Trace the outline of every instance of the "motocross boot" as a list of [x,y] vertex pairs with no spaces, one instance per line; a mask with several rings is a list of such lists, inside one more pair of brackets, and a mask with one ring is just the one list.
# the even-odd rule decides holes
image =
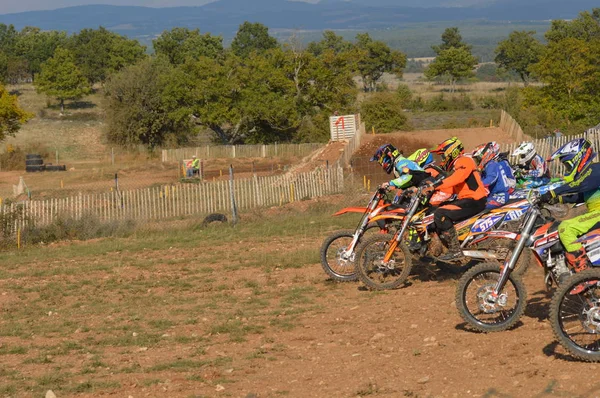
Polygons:
[[[568,263],[574,272],[578,273],[591,267],[591,264],[584,250],[583,249],[565,253],[565,257]],[[571,290],[570,294],[576,295],[581,293],[589,287],[596,285],[597,281],[588,281],[575,287]],[[559,285],[561,282],[559,279]]]
[[462,259],[464,257],[462,252],[455,228],[450,228],[452,229],[440,233],[440,238],[447,247],[448,248],[448,252],[438,258],[438,260],[445,262],[453,261]]
[[417,232],[414,228],[410,228],[408,232],[408,246],[410,251],[412,252],[416,252],[420,250],[422,246],[422,243],[420,238]]
[[570,265],[574,272],[580,272],[589,268],[591,265],[587,256],[584,250],[580,249],[572,252],[565,253],[565,257],[569,265]]

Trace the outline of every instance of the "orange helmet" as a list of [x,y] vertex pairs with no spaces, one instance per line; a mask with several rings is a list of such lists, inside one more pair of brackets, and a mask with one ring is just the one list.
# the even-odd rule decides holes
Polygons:
[[434,149],[430,152],[435,153],[440,155],[442,160],[441,166],[444,170],[449,171],[453,164],[456,159],[463,154],[464,148],[462,143],[457,137],[453,137],[446,140],[439,144],[437,148]]

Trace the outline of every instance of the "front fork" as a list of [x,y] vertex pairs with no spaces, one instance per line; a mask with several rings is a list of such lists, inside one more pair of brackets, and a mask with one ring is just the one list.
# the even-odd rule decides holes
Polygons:
[[491,295],[495,298],[499,297],[500,293],[506,285],[510,275],[516,264],[520,255],[527,244],[528,244],[534,224],[539,214],[539,210],[533,208],[526,221],[521,233],[521,235],[514,250],[513,250],[509,259],[505,261],[498,281]]
[[420,199],[420,195],[416,194],[413,198],[410,204],[410,208],[409,212],[405,216],[405,218],[399,231],[396,232],[396,234],[390,243],[390,246],[387,251],[383,259],[384,263],[389,262],[400,241],[405,233],[412,218],[416,212]]
[[376,208],[379,201],[380,197],[379,195],[373,197],[371,201],[367,207],[367,211],[364,213],[361,221],[353,236],[353,238],[349,246],[345,250],[342,254],[342,257],[346,258],[350,258],[352,256],[361,237],[365,232],[370,220],[370,216],[372,211]]

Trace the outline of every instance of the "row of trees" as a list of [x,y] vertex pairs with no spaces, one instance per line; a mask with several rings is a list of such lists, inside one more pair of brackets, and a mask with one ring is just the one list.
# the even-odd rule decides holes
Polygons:
[[164,33],[154,41],[155,55],[112,76],[106,83],[107,128],[110,139],[124,145],[142,143],[152,146],[185,141],[191,132],[203,127],[212,130],[224,143],[266,143],[280,141],[307,141],[324,140],[327,136],[329,116],[336,112],[356,112],[357,89],[354,78],[357,74],[362,78],[364,91],[374,90],[385,71],[401,75],[406,62],[405,56],[374,40],[367,34],[360,34],[354,44],[328,31],[320,42],[311,43],[305,48],[294,40],[281,45],[268,34],[268,29],[260,24],[245,23],[241,26],[229,49],[223,48],[219,37],[179,28]]
[[[552,130],[558,127],[568,132],[579,132],[600,122],[600,7],[588,12],[581,12],[578,18],[570,21],[558,20],[552,21],[551,27],[545,34],[546,44],[536,39],[534,31],[515,31],[499,43],[495,51],[496,74],[514,73],[520,77],[526,87],[515,95],[511,94],[512,100],[504,102],[510,113],[519,120],[527,132],[534,134],[538,132]],[[425,77],[431,80],[445,80],[451,84],[453,91],[458,80],[472,78],[478,61],[471,53],[471,46],[463,42],[458,28],[447,28],[442,36],[442,44],[432,47],[437,55],[433,62],[423,70]],[[391,120],[399,119],[397,115],[390,115]],[[403,108],[409,107],[407,103],[402,103]]]
[[546,44],[539,43],[533,36],[534,32],[513,32],[506,41],[501,42],[496,51],[496,62],[503,67],[515,70],[526,84],[534,78],[542,85],[529,85],[522,91],[522,103],[516,105],[511,111],[526,128],[533,129],[537,126],[548,127],[561,127],[566,130],[577,132],[596,124],[600,121],[600,8],[596,8],[589,12],[582,12],[577,19],[569,21],[558,20],[552,21],[551,28],[545,34]]
[[[0,25],[0,75],[9,80],[26,76],[33,81],[39,91],[63,100],[81,97],[99,82],[105,88],[109,139],[125,145],[142,143],[152,147],[168,142],[181,143],[200,128],[209,128],[225,143],[325,139],[328,116],[334,112],[354,112],[359,110],[355,77],[359,76],[364,91],[371,92],[381,87],[381,78],[385,72],[401,76],[407,62],[405,55],[366,34],[358,34],[352,43],[330,31],[324,32],[322,40],[302,46],[296,39],[282,45],[269,35],[268,28],[260,24],[247,22],[241,25],[230,47],[224,48],[222,37],[184,28],[176,28],[165,32],[153,41],[154,53],[151,57],[139,43],[101,28],[96,30],[84,30],[70,37],[60,32],[43,32],[36,28],[26,28],[17,33],[12,26]],[[557,126],[597,123],[600,82],[600,9],[582,13],[574,21],[553,21],[544,44],[535,39],[534,32],[515,31],[496,48],[496,63],[501,69],[518,74],[526,86],[519,101],[509,110],[526,125],[543,124]],[[443,33],[440,45],[432,47],[437,56],[424,72],[428,79],[447,79],[453,89],[459,80],[472,77],[477,63],[469,45],[463,42],[458,28],[449,28]],[[543,85],[528,85],[534,79]]]
[[10,61],[0,65],[4,77],[13,82],[28,79],[33,82],[37,90],[59,100],[62,113],[65,100],[77,99],[90,92],[95,84],[100,83],[106,93],[108,136],[112,141],[126,145],[143,143],[151,147],[170,141],[180,143],[201,127],[209,128],[224,142],[262,142],[322,139],[326,136],[328,116],[335,111],[355,111],[356,90],[353,79],[357,74],[361,77],[364,91],[374,91],[383,74],[389,72],[401,76],[407,57],[365,34],[358,35],[355,43],[348,42],[331,32],[325,32],[323,41],[312,43],[305,49],[295,40],[281,46],[262,24],[247,22],[241,25],[229,48],[224,48],[222,37],[184,28],[176,28],[166,31],[153,41],[154,53],[150,57],[139,43],[102,28],[85,30],[69,37],[59,32],[43,32],[34,28],[26,28],[17,33],[12,26],[0,25],[0,52]]

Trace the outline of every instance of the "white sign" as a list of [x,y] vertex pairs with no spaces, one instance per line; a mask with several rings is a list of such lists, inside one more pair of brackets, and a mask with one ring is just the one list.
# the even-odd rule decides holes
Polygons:
[[331,141],[347,140],[351,138],[355,135],[357,127],[356,119],[356,115],[346,115],[342,116],[330,116],[330,123]]

